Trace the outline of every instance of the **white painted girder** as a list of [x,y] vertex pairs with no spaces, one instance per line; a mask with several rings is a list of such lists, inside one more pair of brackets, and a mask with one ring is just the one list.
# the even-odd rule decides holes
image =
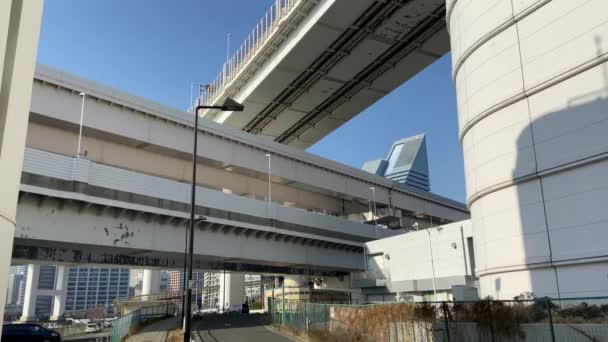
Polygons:
[[[147,222],[140,217],[98,215],[94,209],[80,211],[76,202],[64,203],[59,210],[61,198],[51,198],[40,205],[35,195],[25,195],[18,206],[16,237],[18,246],[37,247],[48,252],[49,248],[55,253],[32,253],[28,255],[21,254],[23,249],[17,248],[13,257],[22,261],[39,261],[71,263],[81,262],[84,260],[75,259],[73,250],[85,254],[91,251],[92,263],[102,263],[106,260],[144,256],[149,259],[148,264],[124,263],[133,266],[154,266],[154,263],[170,268],[180,267],[179,258],[184,249],[184,238],[187,225],[156,221]],[[271,267],[288,267],[301,270],[340,271],[357,270],[363,268],[363,260],[359,244],[352,244],[352,247],[359,247],[355,252],[350,247],[338,249],[341,244],[327,241],[333,248],[318,247],[308,243],[287,242],[282,239],[275,239],[271,237],[293,234],[284,230],[265,227],[256,227],[263,235],[234,234],[234,231],[226,233],[226,227],[234,227],[224,220],[215,220],[210,229],[196,229],[194,241],[195,264],[196,268],[209,268],[218,263],[249,264]],[[104,250],[112,256],[102,256]],[[107,264],[120,264],[109,260]]]
[[[272,173],[274,178],[292,186],[305,187],[317,192],[340,198],[355,198],[368,201],[370,194],[369,187],[374,185],[378,203],[456,221],[468,218],[468,211],[464,205],[430,193],[420,193],[412,189],[405,188],[387,179],[323,158],[202,119],[199,132],[199,162],[208,165],[234,168],[234,172],[261,178],[265,176],[268,167],[266,153],[272,153]],[[39,65],[34,86],[31,111],[33,120],[75,131],[79,120],[80,98],[77,93],[84,90],[90,100],[86,105],[85,130],[105,140],[121,143],[146,151],[188,159],[191,149],[191,125],[192,119],[189,115],[131,95]]]

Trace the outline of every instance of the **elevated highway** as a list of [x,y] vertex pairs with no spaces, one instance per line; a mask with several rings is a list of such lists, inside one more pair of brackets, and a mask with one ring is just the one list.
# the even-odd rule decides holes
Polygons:
[[[26,152],[17,217],[17,230],[13,258],[20,261],[38,260],[43,262],[113,264],[165,268],[181,268],[186,225],[189,208],[189,179],[192,126],[192,116],[44,66],[38,66],[34,82]],[[224,269],[243,272],[296,274],[311,273],[343,273],[363,268],[362,246],[364,242],[396,234],[401,232],[363,223],[370,218],[370,187],[375,187],[379,209],[399,214],[402,220],[448,222],[468,218],[468,212],[463,204],[425,192],[231,128],[204,120],[199,131],[199,191],[197,214],[207,219],[198,222],[195,240],[195,267],[201,269]],[[87,155],[75,159],[78,125],[82,100],[81,92],[85,93],[83,150]],[[268,152],[272,157],[272,202],[268,197]]]
[[[183,260],[184,239],[189,215],[189,184],[104,165],[79,158],[68,157],[27,148],[24,164],[13,258],[18,259],[37,259],[41,261],[129,265],[170,268],[179,268]],[[285,266],[307,269],[328,269],[345,271],[362,267],[362,242],[390,235],[392,232],[381,228],[266,202],[242,197],[204,188],[199,188],[197,213],[207,219],[198,221],[195,236],[195,269],[223,269],[225,263],[232,264],[226,269],[253,272],[298,272],[279,268]]]
[[446,11],[445,0],[397,0],[393,1],[347,0],[279,0],[273,5],[232,57],[224,65],[216,80],[210,83],[208,90],[202,97],[203,103],[220,104],[228,95],[245,104],[244,113],[208,111],[205,117],[281,143],[302,148],[310,146],[399,86],[450,50],[450,43],[445,23]]

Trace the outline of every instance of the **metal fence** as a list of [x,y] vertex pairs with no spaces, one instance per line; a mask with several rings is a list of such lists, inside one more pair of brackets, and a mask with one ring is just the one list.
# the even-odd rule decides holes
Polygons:
[[497,301],[489,299],[467,302],[382,303],[365,305],[351,305],[329,304],[277,299],[270,303],[270,316],[273,324],[281,325],[320,340],[394,341],[439,342],[482,341],[501,342],[506,341],[529,342],[587,342],[608,341],[608,297],[559,299],[540,298]]
[[63,325],[56,328],[52,329],[53,330],[60,334],[62,338],[79,335],[85,333],[86,324],[71,324],[67,325]]
[[240,46],[236,50],[230,59],[224,63],[222,70],[214,81],[210,83],[208,88],[201,99],[202,104],[212,104],[222,92],[226,86],[230,83],[264,45],[270,38],[275,31],[279,28],[281,21],[291,15],[296,7],[304,0],[275,0],[275,2],[267,11],[255,27]]
[[175,303],[168,302],[163,304],[141,308],[131,312],[113,321],[112,340],[114,342],[119,342],[126,336],[133,333],[147,321],[154,319],[165,318],[174,315],[178,310]]

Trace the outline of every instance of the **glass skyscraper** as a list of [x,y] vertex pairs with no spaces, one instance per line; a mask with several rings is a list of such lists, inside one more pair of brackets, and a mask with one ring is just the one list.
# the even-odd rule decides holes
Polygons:
[[129,295],[129,269],[123,268],[82,267],[74,267],[69,269],[66,303],[66,311],[82,310],[93,307],[100,306],[106,306],[112,303],[115,298],[127,298]]
[[430,181],[425,134],[418,135],[406,138],[394,142],[386,159],[373,160],[365,162],[362,168],[364,170],[410,186],[425,191],[430,191]]

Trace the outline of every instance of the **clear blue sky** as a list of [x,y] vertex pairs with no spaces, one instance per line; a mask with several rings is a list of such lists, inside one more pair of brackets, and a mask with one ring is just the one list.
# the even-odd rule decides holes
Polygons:
[[[46,0],[45,5],[37,61],[173,107],[184,109],[188,106],[191,82],[207,82],[215,78],[226,56],[226,34],[232,33],[231,46],[236,48],[275,0],[106,0],[100,1]],[[433,192],[461,201],[465,199],[462,153],[457,137],[456,99],[450,76],[450,57],[446,56],[312,147],[307,151],[359,168],[365,160],[383,158],[394,140],[421,133],[426,133]]]

